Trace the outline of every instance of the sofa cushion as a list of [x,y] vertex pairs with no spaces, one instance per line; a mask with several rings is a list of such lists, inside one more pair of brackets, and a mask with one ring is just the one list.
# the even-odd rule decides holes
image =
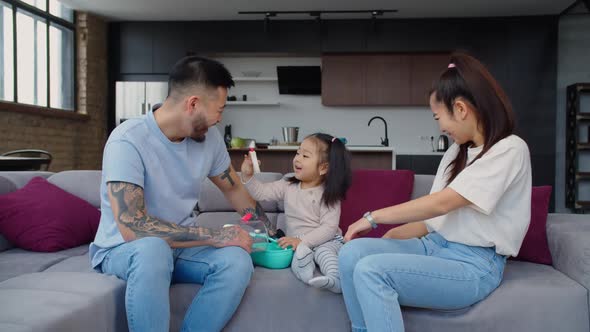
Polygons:
[[52,252],[88,243],[94,238],[100,218],[100,211],[85,201],[63,190],[40,177],[35,177],[26,186],[14,192],[0,196],[0,232],[12,243],[18,247],[34,251]]
[[[299,332],[318,331],[334,332],[345,331],[350,331],[350,326],[341,294],[336,294],[326,291],[318,290],[303,283],[295,277],[290,269],[272,270],[256,267],[250,283],[236,312],[226,326],[223,331],[227,332],[240,331],[295,331]],[[178,331],[185,313],[200,288],[200,285],[180,284],[171,286],[171,331]]]
[[49,177],[47,180],[64,190],[86,201],[95,207],[100,209],[101,201],[100,192],[102,171],[91,171],[77,170],[75,171],[65,171],[57,173]]
[[[349,225],[361,218],[365,212],[375,210],[409,201],[410,199],[413,187],[414,175],[413,171],[403,170],[354,170],[353,174],[352,187],[348,190],[346,199],[342,201],[341,210],[340,227],[344,234],[347,230]],[[380,227],[370,232],[365,236],[372,237],[380,237],[395,226],[385,225],[380,225]]]
[[93,273],[97,273],[91,266],[88,254],[83,255],[75,256],[67,258],[47,268],[44,272],[78,272]]
[[[207,177],[202,184],[198,204],[197,204],[199,212],[234,211],[236,211],[221,192]],[[282,178],[282,174],[278,173],[263,172],[255,175],[257,179],[263,182],[269,182],[276,181]],[[261,205],[264,211],[269,212],[277,212],[277,202],[261,201]]]
[[403,315],[406,331],[410,332],[427,331],[447,332],[466,331],[539,331],[547,332],[560,331],[588,331],[588,313],[587,290],[579,284],[553,268],[549,266],[525,262],[508,261],[505,270],[503,280],[499,287],[485,299],[468,308],[454,311],[440,311],[403,307]]
[[54,266],[59,265],[72,258],[82,257],[86,268],[80,271],[87,271],[90,267],[88,255],[88,245],[81,246],[53,253],[41,253],[28,251],[17,248],[0,253],[0,282],[4,280],[24,274],[35,272],[47,271],[53,268]]
[[551,253],[548,244],[546,227],[549,203],[551,195],[552,187],[550,186],[532,187],[531,206],[531,217],[530,224],[518,254],[514,259],[518,260],[550,265],[552,264]]
[[15,330],[46,331],[127,331],[127,324],[125,312],[125,282],[114,277],[96,273],[50,272],[23,275],[0,283],[0,325],[16,326]]
[[42,253],[32,252],[21,249],[15,248],[0,253],[0,282],[24,274],[35,272],[40,272],[45,270],[51,266],[60,262],[68,258],[68,256],[58,253]]

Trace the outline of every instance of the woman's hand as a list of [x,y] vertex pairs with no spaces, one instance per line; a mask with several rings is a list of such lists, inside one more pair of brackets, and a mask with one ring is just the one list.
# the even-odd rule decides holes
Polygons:
[[288,246],[292,246],[293,250],[296,250],[297,246],[302,242],[300,239],[291,237],[283,237],[278,240],[278,244],[283,248],[287,248]]
[[347,231],[344,237],[344,241],[347,242],[359,236],[364,235],[371,231],[372,229],[371,225],[367,219],[366,218],[362,218],[357,221],[349,226]]
[[[244,161],[242,162],[241,169],[242,180],[246,182],[254,175],[253,163],[251,159],[247,153],[245,156],[244,154]],[[257,163],[261,164],[260,159]]]

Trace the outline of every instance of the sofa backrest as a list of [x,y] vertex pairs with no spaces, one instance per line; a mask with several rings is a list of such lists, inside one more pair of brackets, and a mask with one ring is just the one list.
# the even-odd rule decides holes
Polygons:
[[51,183],[72,194],[87,201],[96,208],[100,208],[101,199],[100,194],[101,177],[102,175],[100,170],[74,170],[72,171],[63,171],[50,176],[47,180]]
[[31,171],[9,171],[7,172],[0,172],[0,191],[0,195],[8,193],[16,190],[21,188],[25,185],[34,177],[41,176],[39,177],[47,178],[54,174],[53,172]]
[[429,194],[435,177],[434,175],[415,174],[414,179],[413,189],[411,199],[413,199],[424,196]]

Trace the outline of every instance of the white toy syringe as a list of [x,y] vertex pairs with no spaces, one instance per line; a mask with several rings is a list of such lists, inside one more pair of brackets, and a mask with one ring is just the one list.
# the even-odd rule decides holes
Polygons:
[[260,173],[260,169],[255,149],[255,143],[253,142],[251,142],[249,146],[249,155],[253,165],[254,174],[259,173]]

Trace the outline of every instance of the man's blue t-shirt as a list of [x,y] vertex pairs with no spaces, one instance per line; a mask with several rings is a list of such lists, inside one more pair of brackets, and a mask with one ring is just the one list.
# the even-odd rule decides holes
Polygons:
[[153,112],[140,118],[127,120],[113,131],[105,146],[103,157],[101,188],[101,217],[99,227],[94,242],[90,244],[90,254],[92,266],[96,267],[101,263],[108,250],[125,242],[116,223],[107,192],[107,183],[117,181],[130,183],[143,187],[145,204],[148,214],[161,220],[185,226],[194,224],[195,218],[193,210],[198,201],[202,181],[207,177],[218,176],[230,167],[230,158],[219,131],[213,127],[209,128],[204,141],[200,142],[187,138],[180,142],[171,142],[163,133],[156,123]]

